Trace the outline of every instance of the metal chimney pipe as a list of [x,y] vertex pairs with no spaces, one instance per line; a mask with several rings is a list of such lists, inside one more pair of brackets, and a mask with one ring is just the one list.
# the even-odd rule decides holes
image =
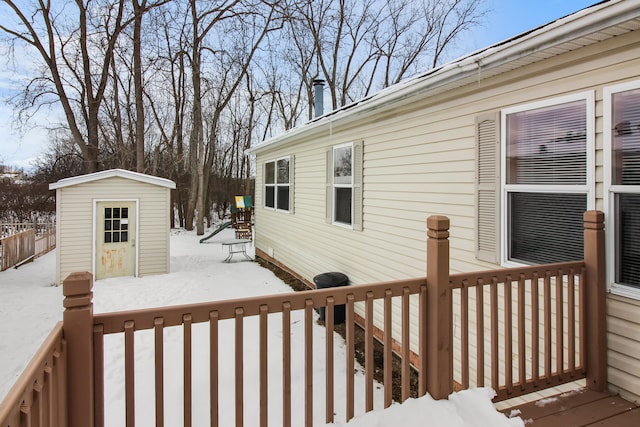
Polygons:
[[314,109],[316,118],[321,116],[324,114],[323,109],[323,95],[324,85],[325,81],[321,79],[313,79],[314,93]]

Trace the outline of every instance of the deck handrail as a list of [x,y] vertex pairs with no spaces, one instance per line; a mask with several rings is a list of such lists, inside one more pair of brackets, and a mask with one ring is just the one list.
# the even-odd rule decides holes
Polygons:
[[34,356],[0,404],[0,426],[5,427],[18,427],[36,425],[54,427],[67,427],[66,402],[67,391],[66,382],[66,344],[63,338],[63,323],[59,321],[49,334]]

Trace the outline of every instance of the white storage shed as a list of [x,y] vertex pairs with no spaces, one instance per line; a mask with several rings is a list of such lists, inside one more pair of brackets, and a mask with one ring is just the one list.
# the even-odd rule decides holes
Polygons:
[[169,273],[170,191],[177,186],[171,180],[120,169],[114,169],[63,179],[50,185],[49,189],[56,190],[57,244],[56,267],[56,283],[60,284],[71,273],[77,271],[89,271],[98,279],[121,276],[138,276]]

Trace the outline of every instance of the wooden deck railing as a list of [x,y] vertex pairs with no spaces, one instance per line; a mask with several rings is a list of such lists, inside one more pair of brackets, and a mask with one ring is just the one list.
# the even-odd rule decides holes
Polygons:
[[[489,385],[498,393],[496,400],[502,400],[586,377],[588,387],[600,391],[606,390],[606,330],[604,213],[596,211],[589,211],[584,213],[584,261],[571,262],[449,275],[448,220],[444,217],[430,217],[427,268],[427,274],[430,296],[438,299],[439,314],[430,313],[430,328],[437,329],[438,341],[430,340],[429,347],[437,346],[442,349],[438,364],[428,365],[428,372],[442,372],[439,390],[436,384],[430,385],[429,390],[438,390],[437,397],[446,397],[451,388],[443,386],[457,382],[462,388]],[[430,354],[434,350],[420,348]],[[469,351],[475,346],[475,353]]]
[[[126,426],[136,425],[136,374],[135,355],[142,343],[136,337],[139,331],[150,330],[155,338],[148,350],[154,353],[155,389],[149,399],[155,400],[155,425],[165,426],[165,407],[173,402],[167,402],[164,387],[165,373],[177,367],[164,365],[166,328],[181,327],[183,337],[182,398],[183,425],[202,424],[193,420],[194,356],[193,332],[197,324],[208,324],[208,354],[210,425],[219,425],[220,395],[234,393],[235,425],[244,425],[245,413],[259,412],[260,425],[265,426],[274,404],[281,404],[283,425],[312,425],[314,417],[314,393],[325,393],[325,420],[332,423],[338,405],[345,405],[345,419],[353,418],[356,395],[354,381],[354,354],[356,302],[364,322],[365,350],[365,378],[364,407],[366,411],[374,410],[374,333],[381,325],[374,325],[374,302],[379,301],[383,311],[382,340],[384,347],[383,382],[385,408],[391,404],[392,344],[396,344],[402,358],[401,401],[410,395],[411,334],[418,335],[416,364],[419,371],[418,396],[428,392],[436,399],[447,397],[454,390],[454,380],[464,387],[491,385],[503,399],[587,376],[587,386],[600,390],[606,387],[606,356],[604,314],[604,241],[602,212],[585,212],[585,260],[576,262],[451,275],[449,271],[449,219],[437,216],[428,218],[427,275],[423,278],[325,289],[252,298],[94,315],[92,309],[92,276],[88,273],[74,273],[64,281],[65,307],[64,338],[67,343],[69,427],[103,426],[105,417],[105,336],[120,335],[124,343],[124,384]],[[248,408],[244,386],[245,337],[259,341],[259,408]],[[268,350],[275,343],[268,343],[269,317],[275,314],[281,318],[282,340],[281,385],[277,396],[269,392],[273,376],[269,374]],[[326,307],[325,379],[322,385],[313,383],[314,359],[313,309]],[[303,321],[304,396],[292,396],[292,345],[291,338],[292,324]],[[333,313],[338,304],[346,304],[346,360],[335,361]],[[219,390],[221,366],[220,351],[230,345],[235,355],[233,390]],[[334,372],[336,363],[345,363],[346,401],[335,402]],[[304,420],[292,420],[292,405],[303,398]],[[247,337],[246,325],[253,319],[259,324],[257,336]],[[401,318],[400,336],[392,336],[392,316]],[[233,343],[221,342],[221,331],[233,328]],[[411,331],[411,315],[418,317],[418,331]],[[417,314],[413,306],[412,298],[417,300]]]
[[5,427],[41,426],[64,427],[68,426],[66,411],[67,405],[66,364],[66,345],[63,336],[62,322],[59,322],[51,332],[37,353],[5,397],[0,406],[0,426]]
[[[580,320],[584,318],[584,262],[571,262],[525,268],[515,268],[483,273],[459,274],[450,277],[454,301],[454,316],[458,317],[459,334],[454,334],[456,366],[453,371],[460,374],[454,379],[464,388],[489,385],[497,391],[497,400],[502,400],[578,379],[584,378],[584,334]],[[471,347],[475,347],[475,352],[470,353]]]
[[[134,348],[138,348],[134,333],[144,330],[152,330],[155,337],[155,384],[162,384],[166,368],[163,359],[165,329],[176,326],[182,327],[184,336],[183,399],[184,426],[195,425],[191,419],[193,398],[192,329],[198,323],[208,323],[210,341],[207,346],[210,350],[210,401],[213,419],[212,425],[218,425],[219,397],[221,393],[235,393],[235,425],[243,425],[245,411],[260,412],[260,425],[266,425],[271,400],[282,401],[283,425],[299,425],[300,421],[292,421],[291,405],[302,400],[304,407],[304,423],[309,426],[313,424],[314,412],[313,394],[324,390],[326,402],[325,415],[327,422],[334,422],[335,405],[345,405],[344,412],[348,419],[353,418],[355,405],[354,304],[364,301],[366,318],[373,319],[373,300],[383,300],[385,307],[385,319],[391,320],[391,299],[397,297],[401,299],[405,330],[408,332],[409,295],[421,295],[420,313],[426,313],[426,279],[418,279],[348,287],[348,291],[337,288],[281,294],[252,298],[115,313],[97,314],[93,316],[93,345],[95,389],[95,426],[104,426],[104,336],[111,334],[123,334],[125,345],[124,361],[125,371],[126,419],[128,425],[135,425],[135,407]],[[244,393],[243,345],[246,333],[244,325],[255,317],[259,323],[259,336],[247,337],[260,342],[260,374],[258,379],[260,394],[260,408],[246,407]],[[338,361],[346,367],[346,401],[335,402],[334,365],[338,363],[334,358],[334,331],[333,316],[335,305],[346,304],[346,342],[348,350],[346,360]],[[281,396],[276,399],[268,393],[270,377],[267,372],[269,348],[277,344],[267,342],[268,317],[274,314],[281,314],[282,342],[283,355]],[[291,340],[292,317],[302,318],[304,322],[304,377],[306,395],[292,397],[291,376],[292,346]],[[313,309],[326,306],[325,363],[325,383],[313,384],[314,362],[314,339],[312,325],[315,320]],[[366,371],[364,405],[367,411],[373,409],[374,373],[373,354],[373,322],[365,324],[366,345],[365,366]],[[235,355],[235,390],[218,390],[218,371],[225,368],[219,365],[219,352],[230,345]],[[155,391],[156,425],[164,425],[165,392],[161,386]],[[221,323],[227,319],[233,322],[235,338],[233,343],[222,343],[218,337]],[[385,354],[384,375],[390,382],[392,365],[390,350]],[[409,371],[407,362],[404,370],[403,395],[409,395]],[[390,386],[385,393],[385,408],[392,403]],[[387,349],[391,348],[391,333],[385,335],[388,344]],[[405,360],[409,361],[409,345],[405,349]],[[426,391],[423,374],[421,380],[422,388]],[[88,300],[89,294],[77,295]],[[302,315],[293,316],[297,311]]]

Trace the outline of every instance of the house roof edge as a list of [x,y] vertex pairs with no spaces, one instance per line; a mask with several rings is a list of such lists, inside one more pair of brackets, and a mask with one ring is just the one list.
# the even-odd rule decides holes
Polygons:
[[640,16],[637,3],[623,0],[605,0],[505,40],[463,56],[419,75],[400,82],[322,116],[267,140],[245,151],[247,155],[255,154],[268,149],[275,148],[290,141],[297,136],[320,130],[325,126],[334,124],[339,120],[343,122],[353,120],[366,113],[402,99],[415,96],[451,84],[477,72],[479,68],[485,70],[531,54],[543,49],[547,49],[580,37]]

